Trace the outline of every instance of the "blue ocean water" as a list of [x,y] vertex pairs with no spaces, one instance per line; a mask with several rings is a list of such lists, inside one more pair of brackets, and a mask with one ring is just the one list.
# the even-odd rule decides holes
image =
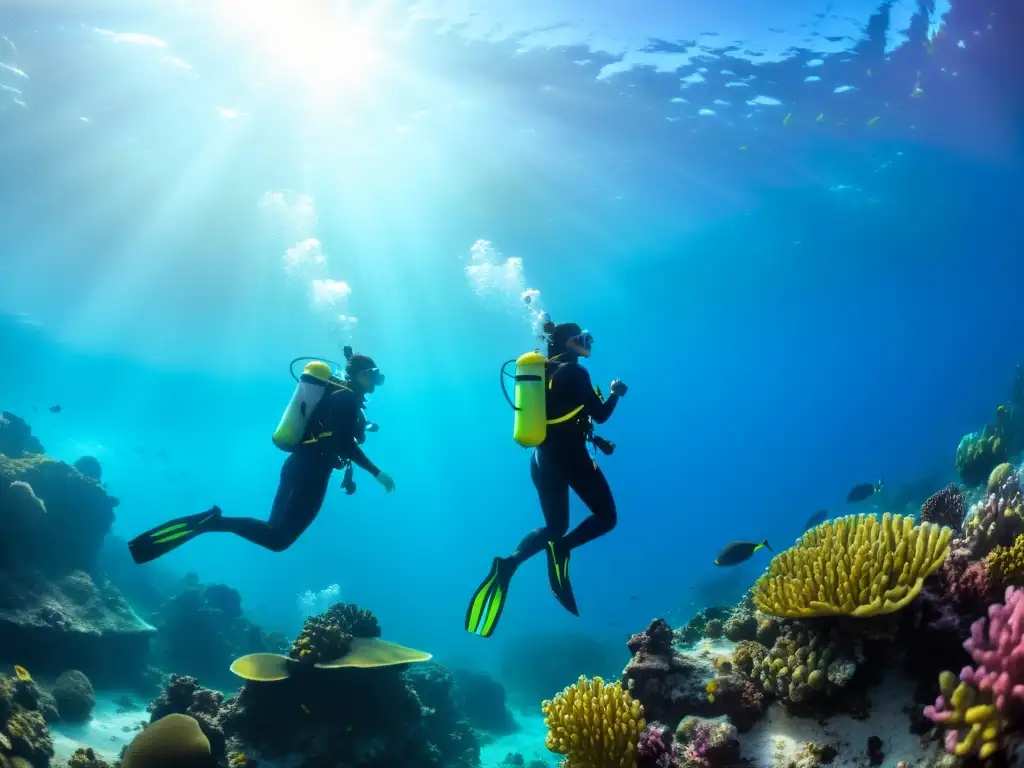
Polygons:
[[[364,447],[398,484],[390,496],[359,471],[354,497],[333,486],[313,528],[285,553],[268,553],[229,535],[205,535],[161,560],[158,567],[237,587],[253,620],[291,636],[305,616],[299,596],[337,584],[340,596],[375,611],[389,639],[432,650],[442,662],[493,667],[503,645],[536,631],[578,631],[623,650],[623,639],[660,614],[682,621],[710,600],[735,599],[766,564],[759,558],[725,574],[710,564],[726,540],[748,538],[789,545],[818,508],[842,512],[850,486],[884,477],[889,488],[951,475],[955,445],[1003,399],[1024,344],[1021,322],[1021,64],[1011,45],[1023,27],[1016,4],[792,3],[752,10],[740,2],[684,11],[669,3],[437,3],[350,3],[340,27],[327,26],[316,3],[243,11],[241,4],[6,4],[0,19],[0,406],[27,419],[52,456],[71,461],[86,453],[100,458],[109,491],[121,499],[113,532],[124,540],[162,521],[219,504],[229,514],[267,516],[284,456],[269,440],[293,388],[288,361],[305,355],[339,359],[345,343],[373,356],[388,378],[367,411],[382,428]],[[541,305],[557,322],[576,321],[597,339],[587,367],[603,390],[618,375],[631,389],[601,433],[618,447],[600,462],[618,501],[618,527],[573,555],[573,582],[582,615],[571,617],[551,598],[542,557],[520,569],[497,636],[484,641],[463,631],[465,604],[495,555],[508,553],[541,518],[524,451],[511,440],[512,414],[499,390],[499,365],[538,345],[532,312]]]

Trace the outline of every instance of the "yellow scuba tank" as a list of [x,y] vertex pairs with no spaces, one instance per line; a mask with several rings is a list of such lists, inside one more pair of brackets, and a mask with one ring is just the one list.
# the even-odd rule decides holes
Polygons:
[[516,358],[514,402],[513,407],[515,411],[513,434],[514,440],[523,447],[535,447],[541,444],[546,437],[547,427],[546,400],[546,370],[547,358],[538,351],[530,351]]
[[301,376],[297,377],[297,384],[289,403],[272,438],[275,445],[285,451],[292,451],[299,445],[306,431],[309,419],[327,390],[328,384],[332,382],[332,370],[330,365],[317,359],[305,365]]

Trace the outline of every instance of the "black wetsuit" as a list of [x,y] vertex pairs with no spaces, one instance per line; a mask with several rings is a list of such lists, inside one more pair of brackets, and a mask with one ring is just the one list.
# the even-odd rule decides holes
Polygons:
[[[583,405],[578,415],[564,423],[548,425],[546,438],[531,457],[531,477],[538,494],[546,526],[535,530],[523,539],[512,558],[518,565],[543,550],[547,542],[564,537],[564,545],[571,550],[611,531],[616,526],[617,516],[615,502],[606,479],[591,457],[586,444],[591,422],[603,423],[612,415],[619,398],[613,394],[603,401],[594,390],[588,372],[576,362],[550,363],[547,374],[552,386],[547,391],[546,406],[549,419],[556,419]],[[568,534],[570,487],[589,509],[592,514]]]
[[283,463],[279,485],[268,521],[253,518],[221,517],[212,525],[210,530],[234,533],[264,548],[277,552],[285,550],[299,538],[317,516],[325,498],[332,472],[350,461],[376,477],[380,471],[366,456],[359,446],[365,439],[366,420],[363,411],[364,397],[350,389],[339,389],[323,399],[314,412],[304,440],[325,432],[332,434],[313,443],[300,445]]

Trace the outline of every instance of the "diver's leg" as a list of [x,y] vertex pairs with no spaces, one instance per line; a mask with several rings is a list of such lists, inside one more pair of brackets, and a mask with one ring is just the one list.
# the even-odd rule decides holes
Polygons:
[[587,454],[584,458],[577,457],[568,473],[568,481],[570,486],[592,513],[565,537],[564,544],[568,550],[572,550],[597,538],[613,530],[617,522],[617,514],[616,505],[609,485],[602,471],[594,463]]
[[275,552],[283,551],[293,544],[316,518],[327,492],[332,467],[328,464],[292,455],[286,460],[273,504],[269,521],[239,517],[221,517],[212,530],[233,533],[257,545]]
[[559,468],[551,456],[537,449],[531,459],[531,478],[536,489],[544,518],[545,526],[532,531],[525,536],[511,557],[516,564],[520,564],[544,549],[548,541],[564,536],[568,529],[569,517],[569,485]]

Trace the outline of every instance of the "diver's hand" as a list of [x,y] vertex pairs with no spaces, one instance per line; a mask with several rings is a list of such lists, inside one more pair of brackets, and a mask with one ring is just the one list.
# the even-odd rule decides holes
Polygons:
[[610,390],[611,394],[621,397],[626,395],[628,388],[626,384],[619,379],[614,379],[610,385]]
[[388,493],[393,492],[395,485],[394,481],[386,472],[381,471],[377,474],[376,479],[384,488]]

